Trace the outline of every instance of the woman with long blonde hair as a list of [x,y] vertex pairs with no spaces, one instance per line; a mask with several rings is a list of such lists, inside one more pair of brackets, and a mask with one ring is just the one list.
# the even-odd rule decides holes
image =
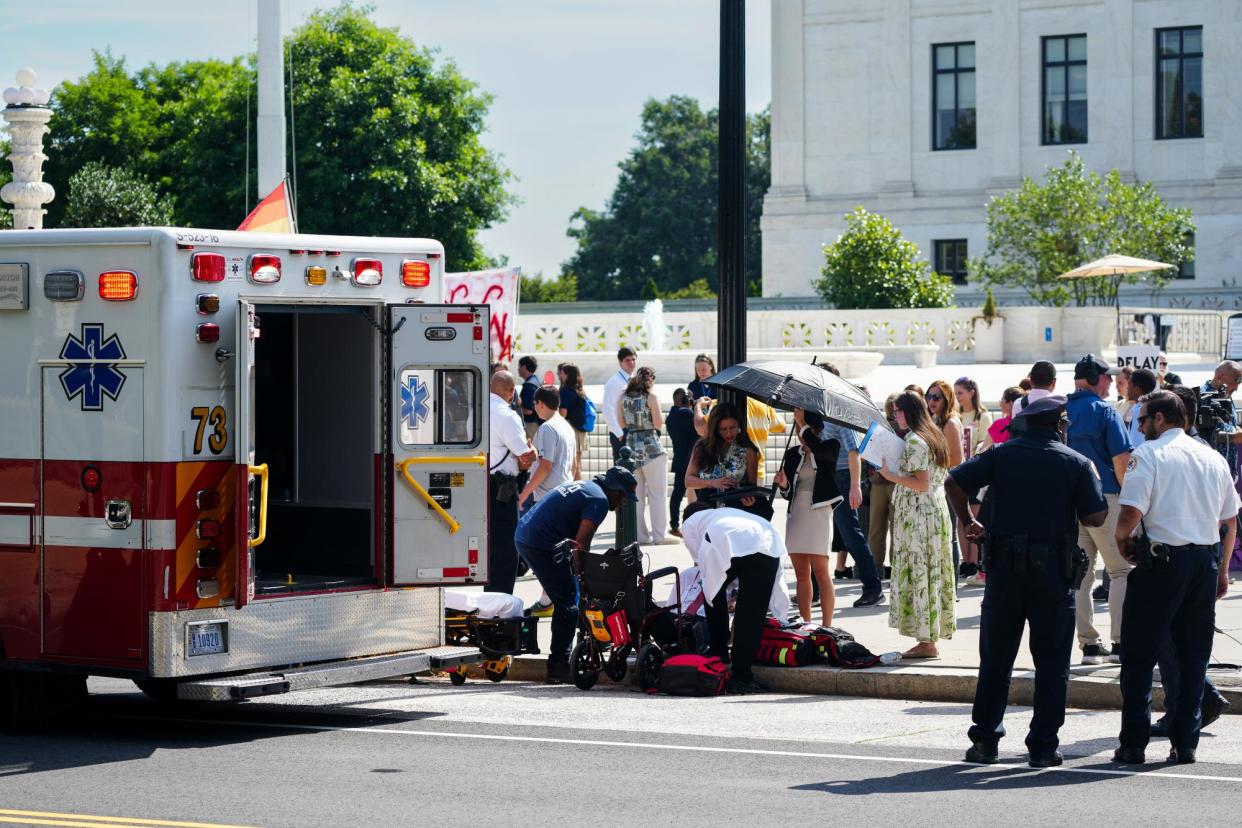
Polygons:
[[955,584],[951,537],[951,520],[943,487],[950,464],[950,447],[942,430],[934,421],[923,398],[914,392],[904,392],[894,402],[894,417],[899,427],[908,430],[899,469],[881,468],[879,474],[895,485],[892,502],[893,526],[889,624],[903,635],[917,639],[917,644],[904,654],[905,658],[938,658],[937,640],[951,638],[955,630]]

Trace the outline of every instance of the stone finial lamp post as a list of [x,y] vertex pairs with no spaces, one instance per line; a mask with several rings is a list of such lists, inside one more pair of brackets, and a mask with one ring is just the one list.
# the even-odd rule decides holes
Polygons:
[[52,186],[42,181],[43,171],[42,167],[46,157],[43,152],[43,137],[48,131],[47,124],[53,112],[47,105],[51,95],[45,90],[36,87],[37,77],[31,69],[20,69],[16,75],[17,86],[4,89],[3,96],[5,107],[0,113],[8,124],[11,141],[10,161],[13,167],[13,179],[0,189],[0,198],[14,206],[12,212],[14,229],[42,229],[44,210],[43,205],[53,200],[55,192]]

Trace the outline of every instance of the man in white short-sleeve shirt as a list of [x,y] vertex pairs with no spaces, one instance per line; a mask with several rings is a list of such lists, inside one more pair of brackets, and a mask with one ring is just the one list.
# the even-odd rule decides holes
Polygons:
[[488,485],[489,495],[488,532],[489,550],[486,591],[512,594],[516,578],[517,556],[514,540],[518,519],[519,457],[525,458],[534,451],[528,443],[521,418],[511,407],[516,382],[509,371],[497,371],[490,380],[489,455]]
[[[1122,725],[1115,762],[1141,765],[1150,736],[1152,673],[1160,646],[1170,637],[1181,674],[1168,734],[1172,749],[1168,761],[1192,764],[1199,741],[1200,709],[1215,625],[1215,601],[1227,592],[1228,580],[1222,552],[1233,548],[1239,504],[1228,466],[1217,452],[1186,435],[1187,413],[1180,399],[1169,391],[1157,391],[1142,397],[1141,425],[1147,440],[1131,454],[1120,492],[1116,540],[1123,555],[1139,565],[1128,575],[1121,634],[1124,650],[1120,680],[1123,698]],[[1133,544],[1136,531],[1151,540],[1151,555],[1141,555]]]
[[534,437],[534,447],[539,457],[536,465],[532,467],[530,479],[519,496],[519,508],[524,511],[559,485],[573,479],[573,462],[576,455],[576,438],[573,427],[559,414],[560,394],[555,386],[545,385],[536,390],[534,400],[536,413],[544,421]]
[[607,422],[614,463],[617,461],[620,448],[624,443],[624,427],[616,416],[617,406],[635,372],[637,359],[636,352],[627,346],[618,350],[617,358],[619,367],[616,373],[606,381],[604,391],[603,411]]

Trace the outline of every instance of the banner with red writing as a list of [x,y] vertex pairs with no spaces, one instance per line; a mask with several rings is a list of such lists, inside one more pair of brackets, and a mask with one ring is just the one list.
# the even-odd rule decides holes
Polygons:
[[494,361],[507,363],[514,359],[513,340],[516,328],[520,274],[520,268],[514,267],[489,270],[445,274],[445,302],[452,304],[486,304],[490,307],[491,327],[491,346]]

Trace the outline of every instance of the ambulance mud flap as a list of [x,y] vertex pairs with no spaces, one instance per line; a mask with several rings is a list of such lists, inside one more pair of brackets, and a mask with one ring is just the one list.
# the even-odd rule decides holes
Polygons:
[[177,687],[177,699],[197,701],[237,701],[298,690],[344,685],[427,672],[432,669],[446,669],[480,661],[482,655],[476,648],[443,646],[394,654],[329,662],[267,673],[229,676],[181,682]]

